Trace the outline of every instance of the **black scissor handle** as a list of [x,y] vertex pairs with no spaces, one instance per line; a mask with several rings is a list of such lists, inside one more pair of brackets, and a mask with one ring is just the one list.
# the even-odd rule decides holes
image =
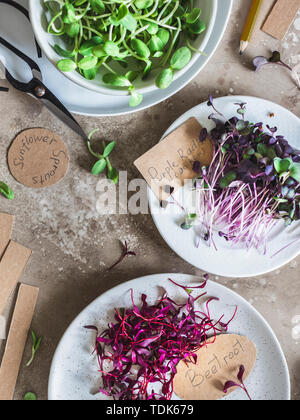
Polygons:
[[22,52],[17,48],[4,39],[5,38],[0,37],[0,43],[8,49],[15,54],[25,62],[28,64],[32,71],[36,70],[37,71],[40,73],[41,71],[38,65],[32,59]]
[[[13,0],[0,0],[0,5],[1,3],[9,5],[13,7],[25,15],[28,20],[30,21],[29,13],[28,13],[27,9],[18,3]],[[40,58],[42,57],[42,53],[41,49],[38,44],[35,38],[35,42],[37,51],[38,58]]]

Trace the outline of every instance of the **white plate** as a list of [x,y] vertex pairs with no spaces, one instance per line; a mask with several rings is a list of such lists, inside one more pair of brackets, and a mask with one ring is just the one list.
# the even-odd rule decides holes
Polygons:
[[[185,285],[199,284],[199,277],[182,274],[160,274],[136,279],[120,285],[102,295],[91,304],[78,316],[65,333],[56,351],[52,364],[49,382],[49,400],[98,400],[103,398],[101,394],[95,395],[101,383],[97,369],[98,365],[95,355],[91,354],[94,344],[95,334],[84,329],[84,325],[96,325],[101,330],[106,327],[107,323],[113,321],[113,307],[130,307],[130,290],[133,289],[136,303],[141,293],[147,293],[150,302],[158,297],[160,287],[164,287],[170,296],[176,298],[186,296],[185,292],[169,282],[168,278]],[[213,282],[208,282],[206,289],[208,296],[220,297],[220,301],[211,306],[212,316],[216,318],[222,313],[229,320],[238,305],[238,314],[230,326],[229,332],[246,336],[254,342],[257,347],[258,357],[254,370],[246,383],[252,398],[256,400],[290,400],[290,380],[287,364],[279,343],[270,327],[258,312],[240,296],[225,287]],[[228,400],[245,400],[245,394],[240,389],[224,398]]]
[[[232,0],[217,0],[217,9],[215,23],[209,40],[205,49],[207,56],[199,56],[191,68],[181,76],[166,90],[158,90],[145,94],[142,104],[138,107],[134,108],[130,108],[128,102],[128,97],[118,96],[109,96],[94,92],[79,86],[70,81],[56,69],[53,65],[49,65],[49,61],[44,57],[41,59],[37,59],[36,53],[33,41],[33,32],[31,27],[26,18],[14,9],[4,4],[0,4],[0,36],[2,36],[15,45],[25,53],[35,60],[41,67],[45,83],[49,88],[66,106],[72,112],[78,114],[94,116],[109,116],[126,114],[136,112],[140,110],[148,108],[159,103],[173,95],[180,90],[190,82],[208,62],[214,53],[221,40],[227,25],[232,6]],[[0,57],[4,57],[13,75],[20,78],[20,80],[30,80],[30,72],[23,63],[0,45]],[[28,7],[28,0],[19,0],[19,3]],[[209,2],[212,0],[205,0]]]
[[[48,34],[45,29],[49,20],[50,16],[46,16],[44,8],[42,4],[43,0],[29,0],[29,7],[31,23],[37,40],[48,60],[56,67],[56,62],[62,58],[53,50],[53,45],[59,43],[63,48],[67,48],[65,43],[57,36]],[[195,0],[195,6],[199,7],[202,11],[201,18],[206,25],[207,29],[204,33],[199,36],[193,44],[194,48],[204,51],[213,29],[216,17],[218,0]],[[107,71],[100,71],[94,81],[89,81],[84,78],[76,71],[63,74],[72,81],[80,86],[105,95],[128,96],[128,93],[119,89],[112,89],[103,83],[102,78]],[[136,88],[143,94],[156,90],[155,81],[156,76],[149,78],[146,81],[141,81],[136,83]],[[174,81],[183,76],[193,65],[198,59],[199,55],[194,53],[191,62],[182,70],[174,74]]]
[[[226,277],[250,277],[264,274],[279,268],[293,259],[300,253],[300,240],[274,256],[282,248],[300,237],[300,222],[294,223],[286,229],[282,221],[277,224],[269,238],[267,256],[255,249],[248,250],[241,246],[233,247],[222,238],[215,238],[218,251],[212,247],[208,247],[202,240],[198,249],[196,245],[196,237],[194,229],[185,231],[180,228],[182,221],[182,214],[177,206],[168,206],[166,210],[160,209],[158,200],[149,189],[149,205],[155,223],[161,235],[171,248],[182,258],[191,264],[207,272]],[[214,100],[216,106],[228,119],[236,114],[237,107],[234,102],[247,102],[247,119],[254,122],[259,122],[263,121],[273,127],[278,126],[278,134],[284,135],[291,145],[300,150],[300,120],[292,113],[280,106],[271,102],[257,98],[249,97],[234,97],[230,96]],[[210,130],[215,126],[207,117],[213,112],[206,102],[187,112],[176,121],[163,136],[163,138],[190,118],[195,116],[199,122]],[[181,202],[182,191],[178,191],[175,195]],[[274,117],[270,118],[270,113],[275,113]],[[186,208],[187,203],[183,203]]]

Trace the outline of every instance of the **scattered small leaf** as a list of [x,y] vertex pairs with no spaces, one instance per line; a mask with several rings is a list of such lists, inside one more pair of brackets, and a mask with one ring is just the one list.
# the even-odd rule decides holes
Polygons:
[[32,340],[33,341],[32,346],[32,354],[30,359],[26,365],[26,367],[29,367],[32,363],[34,360],[36,354],[39,349],[43,338],[42,337],[38,338],[33,330],[31,330]]
[[34,393],[30,392],[28,392],[24,397],[24,401],[36,401],[37,399],[36,395]]

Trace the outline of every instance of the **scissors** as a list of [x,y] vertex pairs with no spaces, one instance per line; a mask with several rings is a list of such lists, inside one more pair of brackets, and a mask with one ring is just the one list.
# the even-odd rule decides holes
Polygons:
[[[79,124],[67,109],[53,93],[42,83],[42,75],[40,67],[34,61],[11,44],[0,36],[0,44],[1,44],[19,57],[31,68],[33,79],[27,83],[21,82],[14,78],[2,62],[2,64],[5,70],[5,75],[8,82],[16,89],[28,94],[36,99],[41,101],[49,110],[65,124],[84,139],[88,141],[88,137]],[[8,90],[2,87],[1,91]]]

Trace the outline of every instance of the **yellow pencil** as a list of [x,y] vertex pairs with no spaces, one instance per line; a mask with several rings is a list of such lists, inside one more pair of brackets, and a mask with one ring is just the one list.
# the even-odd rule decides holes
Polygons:
[[259,13],[263,0],[253,0],[252,3],[248,17],[243,31],[240,44],[240,54],[242,55],[248,46],[252,36],[253,32]]

